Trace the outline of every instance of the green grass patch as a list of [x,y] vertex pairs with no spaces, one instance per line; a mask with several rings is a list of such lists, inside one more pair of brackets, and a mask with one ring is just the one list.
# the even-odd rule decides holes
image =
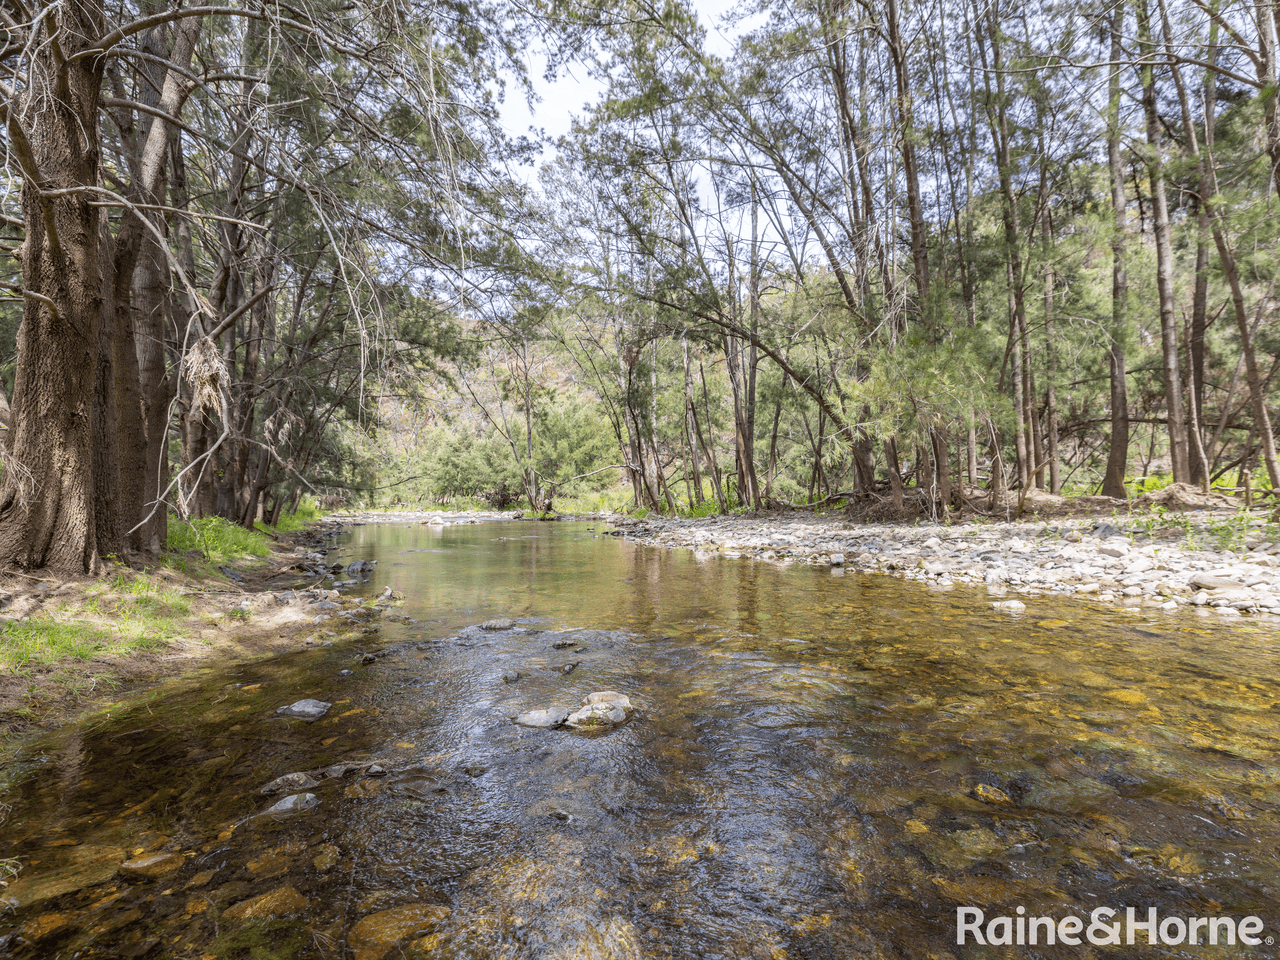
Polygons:
[[168,527],[168,550],[178,552],[199,551],[209,563],[223,564],[249,557],[266,558],[270,553],[270,537],[257,530],[250,530],[220,517],[211,517],[186,521],[171,517]]
[[694,505],[680,508],[678,512],[679,516],[692,519],[700,519],[710,517],[718,514],[719,510],[718,503],[712,498],[710,499],[704,499],[703,503],[699,505]]
[[1203,516],[1168,510],[1163,507],[1157,506],[1148,510],[1136,512],[1123,519],[1136,531],[1152,535],[1184,537],[1187,548],[1244,551],[1252,541],[1263,539],[1274,541],[1280,538],[1280,524],[1266,522],[1257,514],[1242,506],[1232,514],[1225,516]]
[[299,503],[297,510],[291,514],[282,514],[274,528],[258,523],[255,528],[265,533],[285,534],[296,532],[309,526],[319,520],[322,514],[314,499],[305,496]]
[[1130,489],[1132,497],[1161,490],[1169,486],[1174,482],[1171,474],[1158,475],[1125,479],[1125,486]]
[[121,655],[162,645],[179,635],[178,622],[193,615],[193,602],[176,590],[161,586],[146,578],[118,574],[92,588],[78,608],[62,603],[49,613],[6,624],[0,631],[0,662],[18,670],[73,660],[89,660],[105,652]]

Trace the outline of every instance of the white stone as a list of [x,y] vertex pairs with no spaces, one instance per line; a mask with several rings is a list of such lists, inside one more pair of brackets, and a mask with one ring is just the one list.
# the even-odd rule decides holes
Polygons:
[[277,709],[277,714],[287,717],[312,722],[319,719],[325,715],[333,704],[312,699],[304,699]]
[[287,797],[279,801],[263,812],[260,816],[270,816],[278,819],[292,816],[306,811],[318,805],[319,801],[315,794],[305,793]]
[[545,709],[529,711],[516,717],[515,721],[518,725],[535,728],[553,728],[559,726],[565,722],[569,715],[569,711],[561,707],[554,707]]

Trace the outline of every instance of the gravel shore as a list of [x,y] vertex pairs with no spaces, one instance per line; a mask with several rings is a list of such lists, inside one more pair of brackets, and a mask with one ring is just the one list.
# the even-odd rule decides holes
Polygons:
[[[953,584],[983,585],[998,599],[1010,594],[1071,596],[1116,605],[1152,607],[1173,611],[1188,605],[1224,616],[1280,617],[1280,544],[1263,540],[1269,527],[1259,526],[1244,532],[1242,552],[1217,548],[1213,516],[1187,521],[1176,532],[1133,519],[1093,519],[942,525],[863,524],[836,517],[717,517],[701,519],[635,518],[614,515],[607,519],[624,539],[656,546],[693,549],[698,553],[782,564],[799,563],[893,575],[942,587]],[[1021,601],[996,599],[996,605],[1016,611]]]

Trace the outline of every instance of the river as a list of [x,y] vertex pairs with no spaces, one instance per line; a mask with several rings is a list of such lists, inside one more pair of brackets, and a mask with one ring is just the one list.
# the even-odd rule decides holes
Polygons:
[[[1034,597],[1020,616],[994,611],[984,590],[926,588],[892,579],[644,547],[610,537],[591,523],[471,525],[378,524],[355,527],[340,540],[336,559],[379,561],[357,594],[373,599],[389,587],[406,597],[376,634],[321,623],[313,647],[271,660],[213,668],[125,700],[29,745],[0,774],[6,813],[0,855],[23,864],[0,918],[0,957],[385,958],[824,958],[1276,956],[1280,897],[1280,670],[1273,633]],[[626,723],[601,733],[521,728],[511,718],[534,708],[577,705],[592,691],[621,691],[637,708]],[[280,797],[261,787],[295,771],[311,774],[317,805],[286,819],[259,815]],[[1170,942],[1194,918],[1220,917],[1217,946]],[[1145,922],[1153,908],[1168,934],[1124,944],[1126,907]],[[309,697],[334,705],[314,724],[280,717],[276,708]],[[1041,918],[1038,946],[1016,945],[1023,918]],[[511,629],[477,628],[510,617]]]

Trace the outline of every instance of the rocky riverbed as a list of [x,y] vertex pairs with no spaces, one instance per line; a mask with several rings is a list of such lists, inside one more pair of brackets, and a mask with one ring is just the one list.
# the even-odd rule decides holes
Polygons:
[[1015,612],[1023,605],[1010,595],[1067,595],[1109,604],[1150,607],[1173,611],[1186,607],[1228,617],[1252,615],[1270,618],[1280,616],[1280,543],[1266,539],[1269,527],[1260,524],[1243,530],[1243,550],[1219,549],[1213,542],[1227,519],[1208,516],[1181,524],[1172,531],[1146,521],[1120,518],[970,524],[955,526],[858,523],[838,517],[717,517],[701,519],[642,519],[614,515],[608,519],[623,539],[663,547],[692,549],[699,556],[784,564],[803,563],[844,571],[884,573],[944,588],[957,584],[985,585],[997,606]]

